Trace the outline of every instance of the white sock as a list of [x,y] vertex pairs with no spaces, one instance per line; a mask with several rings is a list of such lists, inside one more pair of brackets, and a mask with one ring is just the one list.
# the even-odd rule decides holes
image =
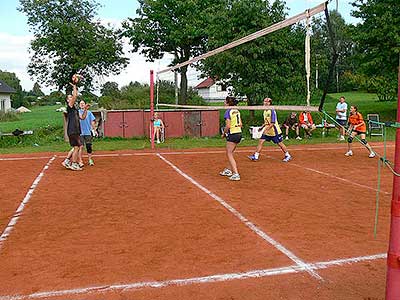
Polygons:
[[286,158],[287,156],[291,156],[290,155],[288,151],[286,152],[285,153]]
[[261,153],[255,152],[254,155],[255,158],[258,159],[260,154]]

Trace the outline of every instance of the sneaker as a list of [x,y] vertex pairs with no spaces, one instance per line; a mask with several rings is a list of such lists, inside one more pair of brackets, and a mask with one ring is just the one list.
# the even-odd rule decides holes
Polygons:
[[284,160],[283,158],[283,162],[288,162],[292,159],[291,155],[285,155]]
[[70,165],[70,160],[69,159],[65,159],[61,164],[62,164],[62,166],[68,169],[69,169]]
[[285,140],[289,140],[288,136],[286,136]]
[[254,154],[247,157],[252,161],[258,161],[258,157],[257,159]]
[[222,175],[220,176],[231,176],[233,175],[232,171],[226,168],[218,174]]
[[339,141],[345,141],[345,137],[344,136],[340,136]]
[[88,165],[89,164],[91,166],[95,165],[94,164],[94,163],[93,159],[89,159]]
[[240,179],[240,175],[237,173],[233,174],[233,175],[229,177],[229,180],[234,181],[239,181]]
[[83,162],[79,162],[79,164],[78,164],[80,168],[83,168],[84,167],[84,163]]
[[160,144],[160,140],[157,140],[157,144]]
[[299,135],[298,137],[297,135],[296,140],[302,140],[302,139]]
[[369,154],[369,158],[373,158],[377,155],[373,152],[372,152]]
[[352,150],[350,150],[346,152],[345,155],[346,156],[353,156],[353,154]]
[[83,170],[79,165],[78,163],[72,163],[70,169],[74,171],[79,171]]

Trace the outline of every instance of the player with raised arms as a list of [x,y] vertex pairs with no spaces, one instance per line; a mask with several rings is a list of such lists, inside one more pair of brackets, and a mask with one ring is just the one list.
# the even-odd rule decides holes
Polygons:
[[[233,154],[237,146],[240,142],[242,138],[242,122],[239,110],[234,108],[228,108],[224,114],[225,124],[221,137],[226,139],[226,152],[228,159],[228,166],[222,171],[220,173],[221,176],[228,176],[229,179],[233,181],[239,181],[240,177],[235,159],[234,158]],[[233,106],[237,105],[237,100],[231,96],[227,96],[225,100],[225,106]]]
[[[67,95],[66,101],[67,107],[67,133],[71,147],[73,147],[73,149],[71,157],[71,161],[67,161],[67,159],[62,163],[64,167],[76,171],[82,170],[78,163],[79,149],[82,145],[80,137],[81,132],[79,111],[75,105],[77,99],[78,93],[76,86],[81,76],[75,73],[72,77],[72,82],[69,84],[73,87],[72,95]],[[82,119],[86,118],[87,110],[86,108],[82,115]]]
[[[264,118],[264,124],[260,127],[259,131],[263,130],[263,133],[260,139],[254,154],[247,157],[253,161],[258,161],[261,150],[265,141],[271,141],[279,146],[284,153],[284,157],[283,161],[286,162],[290,161],[292,158],[283,142],[282,132],[279,125],[276,112],[273,108],[266,110],[265,109],[263,114]],[[264,98],[264,106],[268,106],[272,105],[272,98]]]

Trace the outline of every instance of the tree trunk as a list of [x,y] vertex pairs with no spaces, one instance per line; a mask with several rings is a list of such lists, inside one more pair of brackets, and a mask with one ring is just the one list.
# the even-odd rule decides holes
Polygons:
[[181,75],[180,88],[179,103],[185,105],[183,104],[187,104],[187,89],[188,85],[187,76],[187,66],[185,66],[181,68]]

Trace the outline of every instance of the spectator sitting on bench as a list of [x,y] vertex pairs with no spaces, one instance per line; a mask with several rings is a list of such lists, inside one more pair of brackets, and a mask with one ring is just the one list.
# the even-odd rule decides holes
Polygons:
[[299,122],[302,129],[303,128],[307,137],[311,137],[312,135],[312,130],[313,132],[316,128],[316,126],[314,123],[312,119],[312,117],[309,111],[304,111],[300,114],[299,118]]
[[286,119],[283,124],[283,126],[285,129],[286,138],[284,139],[288,140],[289,138],[289,129],[294,130],[296,133],[296,139],[300,140],[302,139],[299,135],[299,126],[296,112],[291,112]]

